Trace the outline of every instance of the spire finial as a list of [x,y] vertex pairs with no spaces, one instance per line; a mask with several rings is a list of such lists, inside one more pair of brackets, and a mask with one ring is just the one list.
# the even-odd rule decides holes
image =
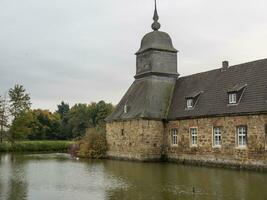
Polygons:
[[154,31],[158,31],[159,30],[161,26],[159,22],[158,23],[159,18],[157,10],[157,4],[156,0],[155,1],[155,7],[153,19],[154,21],[152,25],[153,26],[151,26]]

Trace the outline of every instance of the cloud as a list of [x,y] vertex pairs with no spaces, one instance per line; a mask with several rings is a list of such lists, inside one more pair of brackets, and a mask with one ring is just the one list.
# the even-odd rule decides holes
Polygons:
[[[34,107],[47,108],[54,110],[59,102],[63,100],[72,103],[97,101],[102,99],[108,102],[117,103],[131,84],[135,71],[135,53],[138,49],[143,35],[149,31],[152,21],[153,1],[138,0],[134,1],[116,0],[48,0],[44,1],[28,0],[1,0],[0,5],[0,22],[1,26],[0,39],[0,93],[6,91],[16,83],[23,84],[31,95]],[[178,71],[182,76],[220,67],[222,60],[228,59],[232,65],[244,62],[266,57],[267,53],[266,45],[267,41],[267,18],[265,10],[267,3],[262,0],[249,1],[189,0],[163,0],[158,2],[161,28],[170,34],[176,48],[180,50]]]

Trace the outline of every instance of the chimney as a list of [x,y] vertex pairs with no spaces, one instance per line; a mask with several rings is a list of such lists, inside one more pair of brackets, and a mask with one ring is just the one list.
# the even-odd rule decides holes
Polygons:
[[227,61],[223,61],[222,64],[222,71],[226,71],[227,70],[229,66],[229,62]]

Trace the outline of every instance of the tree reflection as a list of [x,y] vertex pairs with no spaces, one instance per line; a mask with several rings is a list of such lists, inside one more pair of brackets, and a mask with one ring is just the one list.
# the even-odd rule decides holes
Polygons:
[[26,200],[27,198],[27,193],[28,185],[25,172],[25,160],[20,158],[20,157],[13,154],[7,154],[3,155],[0,155],[1,159],[1,165],[0,172],[1,170],[0,183],[0,191],[1,195],[0,197],[7,200]]

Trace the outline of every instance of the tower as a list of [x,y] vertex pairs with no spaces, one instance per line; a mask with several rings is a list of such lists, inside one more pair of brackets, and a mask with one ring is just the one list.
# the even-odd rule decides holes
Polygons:
[[137,59],[136,74],[135,78],[143,77],[145,76],[152,75],[167,76],[178,77],[177,68],[177,50],[173,46],[172,41],[170,37],[167,33],[160,31],[159,30],[161,26],[159,22],[158,23],[159,18],[157,10],[157,5],[155,0],[155,7],[152,27],[153,31],[145,35],[142,40],[140,49],[136,52]]
[[157,159],[161,158],[163,149],[164,139],[164,124],[168,114],[168,110],[170,105],[176,81],[178,77],[177,68],[177,51],[173,46],[170,36],[166,32],[159,31],[160,27],[159,19],[157,9],[156,0],[152,27],[152,31],[144,36],[142,40],[140,49],[136,53],[136,69],[135,80],[121,100],[112,114],[106,118],[107,123],[106,130],[107,130],[108,156],[112,157],[144,160]]

